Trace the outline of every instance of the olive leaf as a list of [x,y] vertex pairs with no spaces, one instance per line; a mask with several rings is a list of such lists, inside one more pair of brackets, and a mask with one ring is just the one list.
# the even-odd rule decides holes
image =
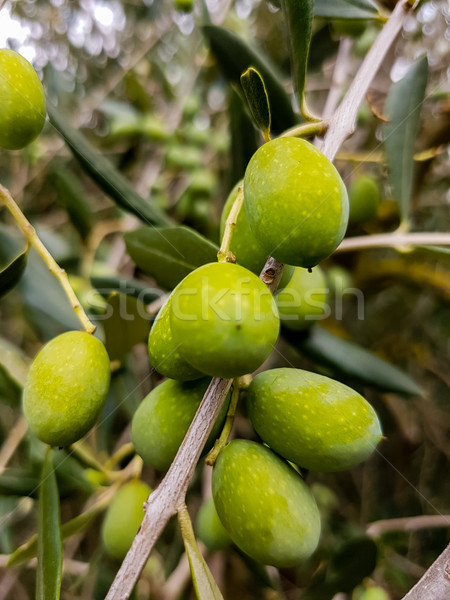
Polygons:
[[73,225],[78,231],[83,239],[86,238],[90,231],[94,222],[94,216],[91,208],[86,198],[86,192],[80,181],[74,173],[63,167],[59,166],[52,171],[50,178],[57,191],[57,202],[65,208]]
[[247,166],[251,158],[258,148],[258,134],[249,115],[244,104],[236,91],[230,86],[228,97],[228,105],[229,125],[231,137],[230,156],[231,165],[230,169],[231,175],[230,174],[231,182],[236,182],[243,178]]
[[373,0],[315,0],[314,7],[314,12],[315,16],[331,18],[358,19],[373,19],[379,17],[379,8]]
[[256,125],[261,129],[265,141],[270,140],[271,114],[268,95],[264,81],[260,73],[254,67],[250,67],[240,76],[240,81]]
[[252,65],[260,73],[265,83],[272,113],[272,128],[276,133],[280,133],[296,124],[298,119],[293,110],[290,98],[281,84],[274,68],[261,53],[256,51],[234,33],[226,29],[212,25],[206,25],[202,28],[204,36],[207,40],[220,68],[229,82],[238,85],[242,73]]
[[87,140],[82,134],[71,126],[67,117],[62,115],[54,106],[48,103],[48,112],[50,120],[59,134],[66,143],[84,170],[98,185],[108,195],[121,207],[137,216],[144,221],[157,225],[168,225],[173,221],[150,199],[145,199],[136,192],[132,184],[115,168],[113,164],[99,153]]
[[38,546],[37,551],[38,559],[36,589],[36,600],[59,600],[61,583],[63,557],[60,521],[60,512],[58,488],[50,449],[48,449],[43,464],[40,484],[38,504]]
[[162,286],[172,290],[185,276],[198,267],[206,263],[216,262],[218,247],[203,236],[190,228],[181,226],[166,228],[157,228],[145,227],[129,232],[124,235],[127,252],[140,269],[153,277]]
[[390,121],[383,126],[384,141],[388,166],[388,173],[393,195],[399,205],[403,221],[408,221],[414,178],[414,147],[420,123],[420,114],[425,94],[428,75],[428,62],[426,55],[416,62],[402,79],[392,85],[389,91],[385,106],[385,114]]
[[282,8],[287,22],[292,70],[298,96],[300,107],[304,107],[304,97],[309,50],[311,42],[314,11],[314,0],[304,0],[300,2],[297,0],[282,0]]
[[21,240],[14,234],[12,229],[4,225],[0,224],[0,298],[16,286],[22,276],[26,266],[28,253],[28,246],[25,239]]

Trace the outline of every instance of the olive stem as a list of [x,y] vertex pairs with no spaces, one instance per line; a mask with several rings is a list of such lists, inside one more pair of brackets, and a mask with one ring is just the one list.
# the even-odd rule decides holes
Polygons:
[[228,410],[225,423],[219,437],[215,442],[213,447],[206,457],[204,462],[209,466],[214,466],[216,460],[220,452],[227,444],[234,422],[237,407],[241,390],[238,383],[238,379],[233,381],[233,389],[229,407]]
[[403,600],[421,600],[425,598],[441,599],[448,598],[450,593],[450,543],[425,573],[416,585],[404,596]]
[[431,528],[450,528],[450,515],[445,515],[439,514],[437,515],[422,515],[411,517],[387,519],[376,521],[369,524],[366,529],[367,536],[377,538],[388,532],[399,531],[411,532]]
[[233,204],[225,224],[225,228],[220,248],[217,255],[218,258],[218,262],[236,262],[236,259],[230,248],[232,238],[240,211],[242,208],[244,200],[243,184],[239,186],[236,198]]
[[378,234],[354,237],[343,240],[335,252],[346,252],[370,248],[397,247],[428,245],[433,245],[450,246],[450,233],[428,232],[415,232],[411,233],[403,232],[394,232],[392,233]]
[[280,137],[300,137],[304,136],[315,135],[322,136],[327,131],[328,127],[328,121],[316,121],[296,126],[284,132]]
[[129,442],[124,444],[111,456],[109,460],[105,463],[104,468],[108,471],[112,470],[116,466],[125,458],[130,455],[134,453],[134,448],[133,443]]
[[81,322],[85,331],[91,334],[95,332],[96,328],[89,319],[71,286],[65,270],[59,266],[37,235],[34,228],[25,216],[7,189],[0,184],[0,200],[7,208],[26,238],[30,245],[36,250],[43,260],[52,274],[57,278],[66,294],[71,304],[73,309]]

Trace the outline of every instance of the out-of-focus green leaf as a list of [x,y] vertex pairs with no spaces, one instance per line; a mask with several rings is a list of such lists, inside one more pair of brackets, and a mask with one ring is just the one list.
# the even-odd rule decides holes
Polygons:
[[243,102],[234,89],[230,87],[228,98],[228,112],[230,124],[231,142],[230,152],[231,174],[230,190],[236,182],[243,178],[247,165],[251,158],[258,148],[257,133],[245,107]]
[[25,270],[28,254],[28,247],[25,238],[21,239],[13,233],[12,229],[4,225],[0,224],[0,298],[16,286]]
[[153,289],[141,280],[131,277],[126,277],[122,275],[110,274],[100,274],[96,273],[91,275],[90,279],[92,284],[103,298],[108,298],[112,292],[116,291],[137,298],[144,303],[150,303],[157,299],[161,296],[161,291]]
[[58,488],[50,450],[48,449],[43,465],[39,491],[38,510],[38,560],[36,582],[36,600],[59,600],[62,574],[62,544],[60,522],[60,512]]
[[414,167],[414,147],[419,127],[421,107],[425,96],[428,74],[428,63],[426,55],[417,61],[409,70],[405,77],[392,85],[389,91],[385,107],[385,113],[389,121],[383,127],[389,179],[393,195],[399,205],[403,221],[408,221],[411,198],[413,189]]
[[290,99],[277,77],[273,68],[261,54],[248,46],[244,41],[231,31],[214,25],[207,25],[203,27],[203,32],[218,63],[224,74],[231,83],[238,85],[242,73],[252,66],[260,73],[265,83],[272,114],[272,127],[275,132],[279,133],[293,126],[299,121],[293,110]]
[[193,584],[198,600],[223,600],[223,597],[203,557],[198,547],[190,520],[186,509],[179,516],[180,527],[190,567]]
[[184,277],[196,268],[208,262],[216,262],[218,247],[207,239],[193,230],[183,226],[168,228],[156,228],[144,227],[128,233],[124,235],[127,251],[138,267],[151,276],[162,286],[172,290]]
[[80,234],[83,239],[87,237],[91,229],[95,219],[91,208],[86,198],[87,194],[83,186],[74,173],[63,167],[60,166],[52,172],[51,178],[57,192],[57,203],[64,207],[68,214],[71,221]]
[[0,495],[11,496],[25,496],[36,497],[39,485],[39,479],[30,470],[18,468],[9,468],[0,474]]
[[5,339],[0,338],[0,400],[4,401],[16,406],[20,403],[23,385],[25,380],[28,367],[27,361],[22,351]]
[[423,392],[412,378],[396,367],[388,363],[374,354],[355,343],[339,338],[322,327],[315,325],[304,339],[295,341],[295,335],[285,334],[303,353],[319,363],[330,368],[334,371],[351,379],[378,389],[409,395],[419,395]]
[[126,210],[133,213],[143,220],[155,225],[169,225],[172,221],[152,200],[141,197],[135,190],[130,182],[104,157],[92,146],[80,132],[75,130],[69,123],[69,119],[65,117],[53,106],[48,104],[47,109],[51,121],[60,135],[67,144],[85,171],[99,186],[105,192],[120,206]]
[[105,345],[111,360],[121,360],[136,344],[147,340],[151,325],[150,316],[146,310],[145,305],[140,301],[132,296],[117,292],[113,292],[109,298],[105,314],[106,318],[102,320],[105,336]]
[[331,18],[356,19],[375,19],[379,14],[379,9],[376,3],[372,0],[315,0],[314,5],[314,12],[315,16]]
[[251,66],[241,76],[240,81],[249,105],[256,125],[262,130],[263,136],[266,141],[270,138],[271,114],[267,92],[263,79],[259,72]]
[[312,25],[314,13],[314,0],[282,0],[282,9],[284,13],[287,24],[293,78],[295,82],[298,97],[300,106],[304,106],[304,93],[305,89],[307,65],[312,34]]

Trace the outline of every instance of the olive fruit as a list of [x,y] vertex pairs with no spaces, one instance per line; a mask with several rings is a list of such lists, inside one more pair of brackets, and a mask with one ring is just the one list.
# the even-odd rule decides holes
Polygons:
[[218,516],[214,503],[213,498],[209,498],[201,507],[196,518],[196,530],[198,538],[202,541],[209,550],[216,551],[224,549],[230,546],[232,542],[228,533],[222,524]]
[[148,349],[151,364],[160,374],[170,378],[185,381],[197,379],[204,376],[204,375],[192,367],[181,355],[178,345],[173,338],[170,320],[170,314],[172,298],[176,288],[160,310],[153,324],[149,334],[148,343]]
[[324,376],[298,369],[278,368],[258,374],[253,380],[247,391],[248,413],[254,428],[263,441],[283,457],[304,468],[319,471],[338,471],[351,468],[369,457],[381,439],[382,434],[379,420],[372,406],[359,394],[345,385]]
[[314,268],[311,273],[306,269],[297,266],[292,276],[284,288],[279,290],[276,294],[275,298],[277,303],[281,322],[285,327],[295,330],[301,330],[312,326],[317,320],[326,317],[326,307],[328,295],[328,288],[326,279],[324,274],[320,267]]
[[[132,419],[131,432],[131,439],[136,451],[148,466],[158,470],[164,471],[168,469],[174,459],[180,445],[184,438],[210,382],[210,378],[204,378],[193,382],[182,382],[171,380],[166,380],[151,391],[138,407]],[[221,427],[225,418],[229,401],[225,401],[223,406],[205,446],[205,451],[211,448],[220,433]]]
[[345,186],[339,174],[333,165],[317,148],[303,139],[285,137],[275,139],[261,146],[252,157],[247,167],[244,180],[245,209],[249,225],[255,236],[268,254],[280,261],[291,265],[309,268],[314,266],[331,254],[339,244],[344,236],[348,221],[348,199]]
[[366,175],[360,175],[354,179],[349,189],[349,195],[350,213],[349,220],[352,224],[366,221],[375,218],[377,214],[380,201],[380,193],[378,184],[373,177]]
[[[236,258],[236,262],[259,275],[268,257],[268,253],[259,243],[249,226],[243,205],[238,216],[231,240],[230,249]],[[225,229],[226,221],[237,197],[239,186],[242,186],[243,181],[239,181],[235,186],[230,193],[224,206],[221,217],[220,226],[220,236],[222,239]]]
[[317,546],[320,534],[320,517],[316,503],[311,493],[299,474],[289,465],[265,446],[252,441],[242,440],[234,440],[221,451],[214,466],[212,478],[212,487],[215,506],[220,519],[235,544],[252,558],[262,563],[280,567],[295,566],[310,556]]
[[119,560],[123,559],[127,553],[140,526],[144,516],[144,510],[143,505],[146,501],[151,491],[150,487],[144,482],[137,480],[133,480],[123,485],[114,496],[108,508],[103,522],[101,531],[103,543],[106,551],[110,556]]
[[44,442],[54,446],[67,446],[83,437],[95,423],[102,409],[108,391],[110,379],[110,364],[108,355],[104,346],[100,341],[88,333],[80,331],[70,331],[55,337],[42,348],[35,358],[28,373],[23,392],[23,407],[26,419],[31,430]]
[[189,274],[178,286],[173,296],[171,307],[171,327],[174,341],[179,345],[180,355],[196,369],[212,376],[232,378],[252,372],[259,367],[270,354],[278,336],[279,328],[279,319],[275,301],[265,284],[255,275],[243,267],[232,263],[211,263],[202,266]]
[[46,108],[45,97],[42,84],[36,72],[30,63],[18,53],[8,49],[0,49],[0,146],[9,149],[21,149],[33,141],[41,132],[45,122]]

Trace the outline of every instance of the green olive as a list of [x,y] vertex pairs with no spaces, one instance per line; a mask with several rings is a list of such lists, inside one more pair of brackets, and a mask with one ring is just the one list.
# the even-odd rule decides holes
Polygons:
[[40,440],[54,446],[68,446],[83,437],[95,423],[102,409],[108,391],[110,379],[110,361],[104,346],[99,340],[87,333],[79,331],[71,331],[60,335],[48,342],[36,356],[29,370],[24,388],[23,399],[23,407],[26,419],[31,430],[35,432]]
[[279,319],[275,301],[269,290],[257,276],[241,266],[230,263],[211,263],[202,266],[189,274],[178,286],[172,300],[170,321],[173,337],[183,358],[198,370],[212,376],[233,378],[255,371],[270,354],[278,337],[279,327]]
[[329,160],[313,145],[301,139],[285,137],[275,139],[261,146],[252,157],[247,167],[244,180],[245,209],[249,225],[253,233],[266,252],[281,262],[307,268],[313,267],[332,253],[343,239],[348,223],[348,199],[345,186],[338,172]]
[[31,143],[41,132],[45,123],[46,109],[45,95],[42,84],[36,72],[30,63],[18,53],[8,49],[0,49],[0,146],[9,149],[20,149]]
[[198,537],[205,545],[209,550],[214,551],[222,550],[230,546],[232,541],[228,533],[222,524],[216,511],[213,499],[209,498],[201,507],[196,518],[196,529]]
[[143,505],[146,501],[151,491],[150,487],[145,483],[138,480],[134,480],[123,485],[114,496],[107,510],[102,526],[102,539],[106,551],[111,557],[121,560],[125,557],[141,524],[144,514],[144,510]]
[[278,368],[258,374],[253,380],[247,391],[247,403],[249,416],[256,431],[263,441],[283,457],[304,468],[319,471],[338,471],[351,468],[369,457],[375,449],[382,436],[379,420],[372,406],[359,394],[345,385],[324,376],[298,369]]
[[326,279],[324,274],[320,267],[316,267],[310,272],[306,269],[296,267],[292,276],[285,287],[279,290],[275,296],[280,316],[281,323],[287,328],[295,330],[300,330],[305,329],[311,326],[318,320],[326,316],[326,307],[328,296],[328,288]]
[[380,203],[380,193],[378,183],[373,177],[366,175],[360,175],[354,179],[349,189],[350,215],[349,220],[353,223],[363,222],[377,217],[378,208]]
[[221,522],[237,546],[252,558],[262,563],[282,567],[289,567],[299,564],[313,553],[318,543],[320,532],[320,517],[316,502],[298,472],[285,462],[268,448],[255,442],[244,440],[234,440],[220,452],[213,469],[212,484],[214,503]]

